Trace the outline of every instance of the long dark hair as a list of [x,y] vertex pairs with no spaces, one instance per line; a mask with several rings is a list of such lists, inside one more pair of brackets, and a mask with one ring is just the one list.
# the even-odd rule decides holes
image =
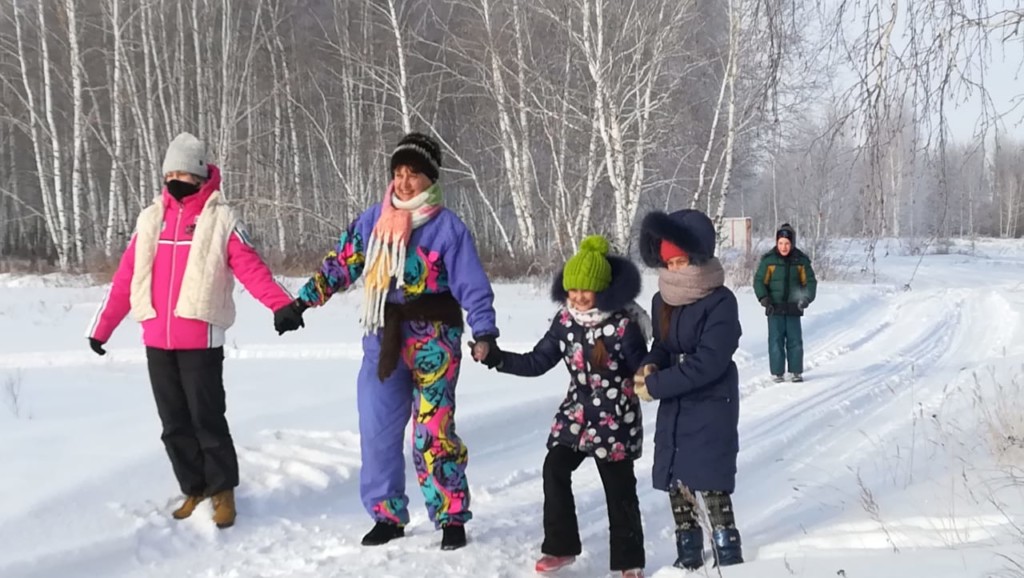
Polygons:
[[592,351],[591,360],[592,365],[596,370],[604,367],[607,365],[609,358],[607,349],[602,338],[598,337],[595,341]]
[[677,308],[676,306],[669,305],[663,301],[658,314],[660,338],[662,340],[666,340],[669,334],[669,327],[670,329],[672,315]]

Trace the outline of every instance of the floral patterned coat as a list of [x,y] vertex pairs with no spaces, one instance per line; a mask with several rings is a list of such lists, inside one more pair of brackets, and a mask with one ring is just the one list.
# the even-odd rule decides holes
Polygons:
[[[632,301],[640,293],[640,273],[629,260],[609,256],[613,266],[613,286],[598,294],[597,309],[613,312],[595,324],[581,324],[566,307],[561,275],[556,277],[552,297],[562,304],[555,316],[549,329],[529,354],[503,352],[498,371],[521,376],[540,376],[563,361],[571,377],[567,393],[556,414],[547,446],[562,445],[587,454],[600,461],[616,461],[639,458],[642,452],[643,431],[640,403],[633,389],[633,378],[648,350],[644,328],[650,324],[647,314]],[[598,340],[602,341],[606,354],[602,364],[595,366],[593,353]]]

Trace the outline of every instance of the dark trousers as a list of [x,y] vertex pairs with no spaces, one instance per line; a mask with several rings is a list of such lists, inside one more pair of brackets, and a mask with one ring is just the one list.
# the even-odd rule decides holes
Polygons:
[[769,352],[770,370],[773,375],[784,375],[787,364],[790,372],[796,374],[803,374],[803,346],[801,317],[794,315],[770,315],[768,318]]
[[[685,531],[700,527],[697,512],[696,496],[685,487],[677,485],[671,490],[669,495],[674,519],[677,530]],[[712,530],[732,529],[736,528],[731,497],[728,493],[719,491],[704,491],[700,493],[704,499],[709,521]]]
[[148,369],[158,412],[162,425],[162,439],[182,492],[187,495],[208,496],[236,487],[239,480],[237,457],[225,415],[226,408],[223,381],[223,348],[195,350],[167,350],[147,348]]
[[[610,568],[614,571],[645,567],[645,557],[643,531],[637,495],[633,460],[625,460],[614,462],[596,462],[605,491],[609,519],[610,541]],[[543,468],[544,498],[544,528],[545,538],[541,549],[544,554],[555,556],[579,555],[582,550],[571,480],[572,474],[588,456],[564,446],[555,446],[549,450]]]

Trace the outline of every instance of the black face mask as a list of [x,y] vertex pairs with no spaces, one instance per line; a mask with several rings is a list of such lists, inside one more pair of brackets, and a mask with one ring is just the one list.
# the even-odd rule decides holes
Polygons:
[[164,183],[170,195],[179,201],[181,201],[185,198],[198,192],[200,188],[200,185],[178,180],[171,180]]

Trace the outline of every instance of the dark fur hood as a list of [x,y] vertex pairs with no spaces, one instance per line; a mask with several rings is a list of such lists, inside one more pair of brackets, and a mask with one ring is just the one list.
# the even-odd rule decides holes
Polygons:
[[[636,265],[628,259],[613,255],[605,256],[611,265],[612,275],[612,281],[610,286],[603,291],[596,293],[596,309],[607,312],[614,312],[622,310],[635,301],[642,289],[642,281],[640,272]],[[563,287],[563,272],[559,271],[555,276],[551,289],[551,297],[554,302],[564,304],[568,297],[568,293]]]
[[643,219],[640,236],[640,252],[645,265],[653,268],[664,267],[660,254],[661,241],[666,240],[683,249],[688,254],[691,264],[699,266],[704,264],[714,257],[716,235],[713,222],[703,212],[691,209],[685,209],[668,214],[660,211],[651,212]]

